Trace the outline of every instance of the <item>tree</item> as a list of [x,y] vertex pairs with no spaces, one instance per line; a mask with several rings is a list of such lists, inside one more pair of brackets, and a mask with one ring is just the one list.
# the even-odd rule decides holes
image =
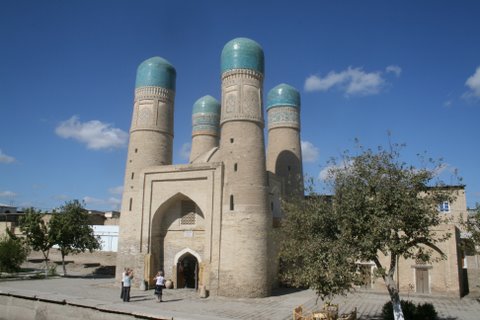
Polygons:
[[[355,156],[346,151],[340,160],[333,159],[325,181],[332,193],[331,197],[320,196],[313,191],[304,201],[288,203],[285,207],[285,218],[282,224],[283,243],[280,254],[283,265],[281,270],[284,280],[296,285],[307,285],[315,289],[318,295],[323,298],[347,292],[362,279],[358,262],[374,262],[378,273],[383,279],[390,295],[395,319],[404,319],[400,303],[399,291],[394,276],[398,258],[409,258],[427,261],[444,258],[443,252],[435,245],[448,239],[449,234],[438,235],[433,229],[444,222],[438,212],[438,204],[442,201],[453,201],[452,194],[442,189],[432,189],[436,176],[443,164],[439,161],[429,160],[430,168],[416,168],[401,161],[399,151],[403,146],[394,144],[388,150],[380,148],[376,151],[359,146],[359,153]],[[383,257],[387,257],[388,263],[383,264]]]
[[63,273],[66,275],[65,256],[72,254],[76,254],[88,250],[91,252],[96,249],[100,248],[99,239],[94,236],[93,229],[88,223],[88,213],[84,208],[83,204],[76,200],[67,202],[61,207],[58,213],[53,214],[49,224],[50,224],[50,232],[55,244],[59,246],[62,258]]
[[0,236],[0,271],[11,272],[15,272],[19,270],[21,264],[25,261],[27,257],[29,252],[28,247],[23,240],[15,236],[10,230],[6,229],[6,235]]
[[480,246],[480,205],[478,202],[476,205],[475,212],[468,217],[466,221],[462,221],[462,225],[463,225],[468,233],[469,233],[470,237],[469,239],[471,240],[469,243],[471,248],[468,248],[479,252],[480,250],[478,250]]
[[55,242],[49,229],[49,225],[44,221],[44,214],[38,211],[33,208],[26,209],[26,211],[24,216],[20,218],[20,229],[25,236],[26,243],[35,251],[39,251],[43,254],[45,261],[45,277],[48,273],[48,260],[50,249],[54,246]]

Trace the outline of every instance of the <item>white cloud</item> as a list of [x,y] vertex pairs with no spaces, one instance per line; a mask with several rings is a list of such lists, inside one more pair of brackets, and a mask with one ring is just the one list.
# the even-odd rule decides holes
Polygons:
[[190,156],[191,150],[191,143],[184,143],[181,148],[180,153],[180,157],[185,160],[188,160]]
[[[327,91],[330,89],[335,87],[344,92],[347,96],[352,95],[371,95],[378,94],[385,86],[386,82],[382,75],[382,71],[368,72],[359,67],[357,68],[348,67],[348,69],[337,73],[336,71],[331,71],[324,77],[313,75],[306,79],[304,87],[305,91]],[[392,68],[397,66],[388,66]],[[397,71],[402,69],[398,67]]]
[[17,194],[11,191],[7,191],[9,190],[5,191],[1,191],[0,193],[0,197],[4,198],[13,197],[17,196]]
[[480,67],[477,67],[475,73],[466,80],[465,85],[470,89],[462,96],[465,98],[480,98]]
[[118,185],[120,186],[113,187],[108,189],[108,192],[111,194],[118,195],[122,195],[123,193],[123,185]]
[[1,149],[0,150],[0,163],[11,163],[15,161],[15,158],[4,153],[3,153]]
[[301,141],[302,158],[304,162],[314,162],[318,160],[319,154],[319,149],[316,147],[311,143],[307,141]]
[[318,179],[321,180],[325,181],[332,177],[333,178],[335,172],[339,170],[350,170],[351,167],[353,163],[353,161],[349,162],[346,162],[342,164],[332,165],[327,166],[320,171],[319,174]]
[[56,134],[61,137],[66,139],[71,138],[87,145],[87,148],[94,150],[120,148],[126,146],[128,138],[128,134],[122,130],[114,127],[110,124],[95,120],[82,123],[77,116],[72,116],[71,118],[60,123],[55,130]]
[[[87,206],[94,206],[98,207],[103,206],[107,206],[111,208],[113,210],[118,210],[120,209],[121,201],[120,199],[113,197],[111,197],[107,199],[101,199],[88,196],[84,196],[83,200]],[[90,209],[94,209],[96,208],[92,208]]]
[[402,71],[401,67],[400,67],[396,65],[391,65],[387,66],[386,69],[385,69],[387,73],[393,73],[397,76],[395,77],[399,77]]

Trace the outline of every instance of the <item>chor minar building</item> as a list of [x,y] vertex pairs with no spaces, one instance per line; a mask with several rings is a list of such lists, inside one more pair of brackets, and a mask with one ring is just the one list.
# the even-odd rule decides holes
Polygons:
[[303,177],[300,136],[300,96],[297,90],[287,84],[281,84],[269,91],[266,105],[268,120],[268,150],[265,151],[263,99],[264,54],[262,49],[254,40],[238,38],[226,43],[221,55],[221,103],[207,94],[194,103],[192,117],[192,141],[190,163],[185,165],[172,165],[173,126],[176,70],[170,63],[159,57],[153,57],[140,64],[137,71],[135,94],[121,210],[119,248],[117,255],[117,280],[125,266],[135,270],[135,286],[152,285],[157,270],[164,270],[166,279],[172,279],[174,287],[204,287],[213,295],[244,297],[267,297],[276,281],[277,269],[276,246],[272,237],[272,226],[280,217],[280,197],[303,196]]

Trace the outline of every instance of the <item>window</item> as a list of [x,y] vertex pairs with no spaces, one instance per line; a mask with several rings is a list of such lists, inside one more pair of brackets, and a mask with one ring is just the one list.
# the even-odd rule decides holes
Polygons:
[[129,211],[133,210],[132,209],[132,204],[133,200],[131,197],[129,200]]
[[234,141],[234,139],[232,138],[230,138],[230,143],[233,143]]
[[132,172],[131,174],[131,178],[133,181],[134,177],[134,172]]
[[182,201],[181,204],[181,215],[182,213],[180,224],[183,225],[194,225],[196,222],[196,207],[194,202],[192,201]]
[[238,166],[236,162],[234,165],[234,171],[236,172],[238,168]]
[[230,211],[233,211],[234,209],[234,196],[232,195],[230,195]]
[[442,212],[450,212],[450,205],[449,201],[443,201],[439,206],[439,211]]

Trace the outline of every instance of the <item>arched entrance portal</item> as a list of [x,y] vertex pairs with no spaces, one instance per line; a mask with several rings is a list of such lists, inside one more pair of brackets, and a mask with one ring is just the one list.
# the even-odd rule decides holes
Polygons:
[[189,253],[186,253],[178,260],[177,265],[177,288],[191,288],[198,289],[198,276],[199,264],[197,258],[193,255]]

